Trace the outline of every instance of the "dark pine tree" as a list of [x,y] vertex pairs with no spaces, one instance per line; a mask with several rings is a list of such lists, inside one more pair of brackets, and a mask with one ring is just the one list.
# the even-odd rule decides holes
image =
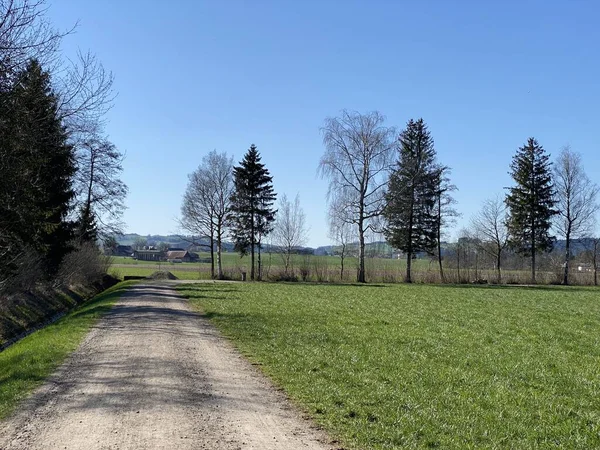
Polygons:
[[18,208],[10,208],[16,233],[22,242],[35,249],[41,256],[48,276],[52,276],[57,270],[63,257],[70,249],[69,242],[72,237],[72,224],[66,220],[74,194],[72,187],[75,165],[73,147],[68,144],[67,133],[59,118],[57,99],[51,88],[50,76],[42,68],[36,60],[32,60],[24,71],[18,74],[17,82],[10,95],[10,105],[11,115],[9,119],[11,131],[8,147],[18,161],[19,179],[15,194],[14,200],[19,203]]
[[386,197],[386,207],[383,213],[387,223],[384,233],[390,245],[404,252],[407,258],[406,282],[412,282],[411,271],[411,263],[415,253],[424,251],[431,254],[436,246],[437,217],[435,207],[439,190],[440,178],[440,169],[435,160],[436,154],[433,140],[422,118],[416,121],[411,119],[399,138],[399,158],[396,168],[390,177]]
[[531,282],[536,283],[536,253],[540,251],[550,251],[553,247],[555,239],[550,233],[552,217],[558,212],[554,209],[556,203],[554,189],[551,174],[551,166],[550,157],[534,138],[529,138],[526,144],[518,149],[512,160],[509,173],[512,177],[516,185],[510,188],[505,201],[508,208],[508,219],[507,224],[509,235],[509,243],[516,251],[531,258]]
[[98,230],[95,215],[89,203],[85,203],[80,209],[79,218],[76,225],[76,232],[79,243],[89,243],[96,244],[98,239]]
[[[250,275],[251,279],[255,280],[255,247],[260,247],[262,238],[272,232],[276,211],[272,208],[276,198],[270,173],[261,162],[261,158],[254,143],[245,155],[239,166],[233,167],[235,189],[231,199],[231,212],[229,217],[231,222],[231,232],[235,245],[235,249],[242,255],[251,254],[251,266]],[[257,277],[260,281],[260,266]]]

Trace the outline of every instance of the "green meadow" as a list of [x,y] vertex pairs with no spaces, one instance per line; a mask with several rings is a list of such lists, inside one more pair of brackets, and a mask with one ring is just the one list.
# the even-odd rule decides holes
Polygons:
[[592,288],[402,285],[363,285],[236,283],[230,284],[183,285],[178,288],[246,355],[315,420],[348,448],[369,449],[412,448],[600,448],[600,306],[598,291]]

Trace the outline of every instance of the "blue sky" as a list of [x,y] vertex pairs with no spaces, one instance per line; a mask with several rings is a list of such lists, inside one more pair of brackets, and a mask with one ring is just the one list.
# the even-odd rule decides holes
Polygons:
[[424,117],[435,140],[439,161],[451,167],[459,210],[463,215],[456,228],[465,225],[484,199],[500,193],[512,183],[507,173],[512,154],[532,135],[554,156],[564,144],[581,153],[589,177],[600,183],[598,124],[600,117],[599,3],[592,1],[408,1],[210,1],[105,1],[51,0],[49,18],[63,30],[80,21],[76,33],[64,40],[64,52],[71,56],[78,48],[92,51],[115,76],[116,102],[108,117],[107,134],[126,155],[124,178],[130,189],[125,216],[128,233],[163,234],[177,232],[176,220],[189,173],[193,171],[206,153],[214,149],[230,153],[238,162],[250,145],[255,142],[274,179],[275,191],[292,197],[298,192],[310,227],[309,246],[328,245],[326,222],[326,181],[317,178],[317,164],[324,150],[319,130],[326,116],[335,116],[343,108],[364,112],[378,110],[387,117],[387,123],[402,129],[409,118]]

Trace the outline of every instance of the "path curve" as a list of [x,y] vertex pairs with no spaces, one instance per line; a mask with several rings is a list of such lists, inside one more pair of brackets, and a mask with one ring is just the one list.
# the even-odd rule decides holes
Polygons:
[[191,310],[188,301],[177,294],[174,288],[163,282],[138,284],[128,290],[109,313],[101,319],[63,366],[28,400],[18,413],[0,425],[0,449],[224,449],[328,449],[326,436],[299,415],[298,411],[222,337],[206,319]]

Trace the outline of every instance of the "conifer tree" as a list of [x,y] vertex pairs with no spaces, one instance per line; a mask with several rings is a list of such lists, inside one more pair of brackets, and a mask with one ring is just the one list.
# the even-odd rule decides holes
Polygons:
[[387,224],[384,233],[390,245],[406,253],[407,263],[405,282],[412,282],[411,271],[411,263],[414,256],[417,252],[424,252],[432,253],[436,246],[437,228],[437,217],[435,207],[441,180],[440,168],[435,161],[436,154],[433,140],[422,118],[416,121],[411,119],[399,138],[399,158],[396,168],[390,177],[386,197],[387,204],[384,213]]
[[62,124],[58,114],[57,99],[51,88],[50,77],[36,60],[32,60],[24,71],[18,74],[16,85],[9,95],[9,109],[12,113],[8,119],[9,136],[4,136],[8,149],[17,165],[12,169],[18,171],[9,205],[5,204],[15,235],[25,244],[33,248],[41,255],[48,275],[55,273],[63,257],[69,250],[69,242],[72,236],[72,224],[66,220],[73,194],[72,185],[75,168],[73,148],[68,143],[67,133]]
[[88,203],[80,208],[79,218],[76,224],[76,228],[75,232],[80,244],[87,242],[88,243],[96,244],[98,237],[98,229],[95,214]]
[[550,251],[553,247],[555,238],[549,234],[553,217],[557,212],[554,208],[556,203],[554,188],[552,180],[552,166],[550,157],[534,138],[529,138],[526,144],[518,149],[512,160],[509,173],[515,182],[515,186],[510,188],[505,200],[508,210],[508,219],[507,224],[510,245],[518,252],[531,258],[531,282],[536,283],[536,253],[540,251]]
[[[276,199],[276,195],[273,188],[272,179],[269,172],[261,162],[261,157],[256,147],[253,143],[238,166],[233,168],[235,190],[231,198],[230,214],[231,226],[231,233],[235,244],[235,248],[242,256],[251,253],[251,265],[250,276],[251,280],[255,280],[255,250],[258,245],[260,251],[261,240],[273,230],[276,211],[272,207]],[[259,264],[258,279],[260,280],[261,273]]]

